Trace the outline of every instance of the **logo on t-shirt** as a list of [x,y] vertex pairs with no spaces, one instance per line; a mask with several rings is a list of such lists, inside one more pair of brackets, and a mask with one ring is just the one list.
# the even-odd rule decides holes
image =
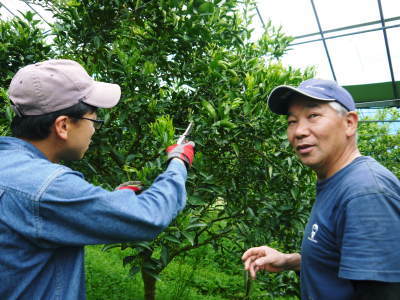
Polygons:
[[312,229],[312,230],[309,237],[307,238],[311,241],[315,243],[319,243],[318,242],[315,238],[316,235],[318,231],[318,224],[313,224]]

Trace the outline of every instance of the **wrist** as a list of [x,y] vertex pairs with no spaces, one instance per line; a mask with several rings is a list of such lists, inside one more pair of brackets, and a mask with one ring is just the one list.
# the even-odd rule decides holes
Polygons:
[[298,253],[292,253],[288,254],[284,254],[285,256],[284,261],[285,259],[285,262],[283,268],[286,270],[290,270],[299,271],[300,269],[301,259],[301,255]]
[[175,157],[170,160],[172,161],[177,161],[182,164],[185,165],[185,163],[182,159]]

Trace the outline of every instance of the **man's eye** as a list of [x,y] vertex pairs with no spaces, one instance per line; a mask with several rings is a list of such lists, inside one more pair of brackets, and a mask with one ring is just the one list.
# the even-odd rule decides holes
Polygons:
[[289,125],[295,124],[295,120],[288,120],[287,124],[288,122],[288,126]]
[[310,114],[309,117],[310,118],[314,118],[318,116],[318,114],[312,113],[314,114]]

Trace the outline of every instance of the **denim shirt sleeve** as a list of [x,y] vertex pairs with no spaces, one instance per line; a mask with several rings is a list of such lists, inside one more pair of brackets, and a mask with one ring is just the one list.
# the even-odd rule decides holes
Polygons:
[[38,243],[43,247],[56,247],[61,245],[76,246],[92,244],[101,244],[154,239],[169,224],[184,207],[186,202],[186,194],[185,183],[187,174],[184,165],[176,161],[171,161],[166,171],[157,177],[153,184],[138,196],[130,190],[108,191],[87,182],[78,173],[71,170],[64,172],[52,180],[45,189],[37,203],[38,207],[35,225]]

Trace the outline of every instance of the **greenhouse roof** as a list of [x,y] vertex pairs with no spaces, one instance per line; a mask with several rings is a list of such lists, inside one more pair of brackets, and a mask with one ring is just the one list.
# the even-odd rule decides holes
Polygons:
[[263,25],[270,19],[273,25],[281,25],[283,32],[295,38],[290,45],[290,49],[283,59],[284,64],[289,65],[303,69],[308,66],[315,65],[317,77],[335,80],[340,84],[346,87],[352,94],[360,108],[371,107],[377,107],[400,106],[400,0],[338,0],[334,1],[314,0],[257,0],[257,18],[253,18],[255,35],[262,35]]
[[[264,24],[270,20],[274,26],[282,26],[282,30],[285,34],[295,37],[287,53],[282,60],[283,64],[302,69],[311,66],[315,67],[317,77],[335,80],[349,90],[355,99],[359,108],[377,107],[400,106],[400,0],[338,0],[334,1],[316,0],[257,0],[256,14],[253,19],[254,38],[260,37],[263,31]],[[18,15],[20,11],[33,10],[47,23],[51,23],[52,15],[40,7],[23,0],[0,0],[0,15]]]

